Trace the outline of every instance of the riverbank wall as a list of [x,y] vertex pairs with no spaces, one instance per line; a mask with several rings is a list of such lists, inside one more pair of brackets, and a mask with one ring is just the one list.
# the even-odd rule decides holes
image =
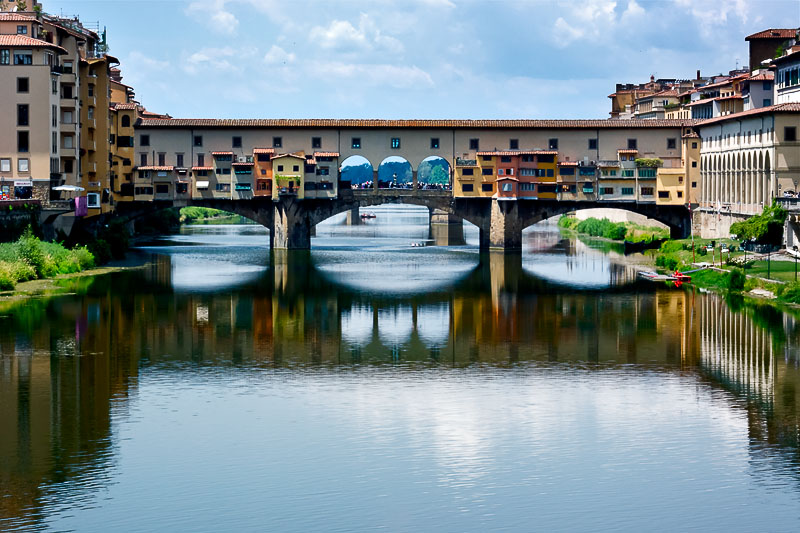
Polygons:
[[20,201],[4,201],[0,203],[0,242],[9,242],[17,240],[29,225],[36,230],[40,224],[41,207],[38,202]]

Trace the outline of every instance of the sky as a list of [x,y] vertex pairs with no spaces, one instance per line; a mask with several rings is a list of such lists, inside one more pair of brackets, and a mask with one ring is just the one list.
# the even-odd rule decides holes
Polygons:
[[107,27],[111,54],[120,59],[125,83],[135,87],[137,99],[151,111],[189,118],[607,118],[615,83],[640,83],[655,78],[693,78],[699,68],[703,75],[721,74],[747,63],[748,49],[744,36],[769,28],[800,27],[800,0],[580,0],[562,1],[522,0],[343,0],[41,0],[46,13],[80,16],[82,21]]

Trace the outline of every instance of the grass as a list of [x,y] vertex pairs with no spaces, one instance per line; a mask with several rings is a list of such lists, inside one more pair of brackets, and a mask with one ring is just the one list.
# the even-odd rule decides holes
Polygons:
[[669,229],[641,225],[629,222],[612,222],[606,218],[600,219],[592,217],[583,220],[579,220],[574,217],[565,215],[560,218],[558,222],[559,227],[572,230],[585,235],[619,241],[627,240],[633,242],[649,242],[655,240],[665,239],[669,237]]
[[0,244],[0,290],[13,290],[18,282],[55,277],[56,275],[75,273],[95,266],[95,259],[92,253],[85,247],[77,247],[69,249],[58,243],[53,243],[42,241],[33,235],[30,227],[16,242]]
[[228,212],[210,208],[198,207],[191,206],[180,209],[180,223],[185,224],[223,224],[252,223],[248,219]]

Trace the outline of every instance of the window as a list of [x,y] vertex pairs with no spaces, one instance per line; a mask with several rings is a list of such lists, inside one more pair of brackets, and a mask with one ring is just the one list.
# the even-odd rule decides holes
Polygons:
[[546,172],[547,177],[554,177],[554,169],[547,169]]
[[469,142],[469,149],[472,150],[479,150],[479,139],[475,138],[476,139],[470,139]]
[[520,171],[520,175],[523,176],[536,176],[537,174],[537,169],[521,168]]
[[391,148],[394,149],[399,149],[400,147],[400,138],[391,138]]
[[277,171],[279,172],[283,172],[284,168],[284,166],[282,165],[278,165],[277,167]]
[[9,158],[3,158],[5,159],[0,159],[0,172],[11,172],[11,159]]
[[351,140],[351,148],[354,149],[360,149],[361,147],[361,138],[353,137]]
[[158,153],[158,165],[161,166],[165,166],[166,162],[166,154],[164,153]]
[[150,139],[149,135],[140,135],[140,146],[150,146]]
[[462,170],[462,176],[467,176],[467,175],[471,176],[474,175],[474,169],[472,168],[465,168],[463,169]]
[[[555,184],[551,185],[539,184],[538,189],[539,194],[548,193],[556,193],[557,187]],[[575,185],[571,185],[569,188],[569,192],[575,192]]]
[[126,115],[123,115],[121,119],[121,127],[130,127],[130,116]]
[[206,170],[199,170],[195,172],[198,177],[207,177],[208,173],[208,171]]
[[511,156],[501,156],[501,163],[512,163]]
[[439,149],[440,147],[440,143],[439,138],[431,138],[430,141],[430,148],[433,149]]
[[219,183],[217,183],[215,188],[217,192],[230,192],[230,184],[228,183],[223,184]]
[[493,175],[493,169],[491,168],[483,168],[481,173],[486,176],[486,175],[490,176]]
[[601,190],[601,194],[606,195],[612,195],[614,194],[614,190],[613,187],[602,187]]
[[293,165],[293,172],[299,172],[299,167],[300,169],[299,165]]
[[145,153],[141,153],[140,156],[140,166],[147,166],[148,160],[147,154]]
[[[692,142],[691,146],[693,150],[694,149],[697,149],[698,145],[697,146],[697,142]],[[749,137],[749,131],[748,133],[748,139]]]
[[537,159],[539,163],[553,163],[555,159],[553,155],[539,155],[538,154]]
[[10,63],[10,51],[7,49],[1,49],[0,52],[0,65],[9,65]]
[[771,106],[772,104],[771,99],[767,98],[762,100],[762,107],[764,107]]
[[642,197],[643,196],[653,196],[653,191],[654,191],[653,187],[641,187],[640,189]]
[[94,84],[89,84],[87,88],[89,98],[94,96]]
[[629,150],[637,150],[637,139],[628,139],[627,142],[627,146]]
[[644,178],[652,178],[656,177],[656,169],[650,168],[639,168],[638,171],[639,177]]
[[26,25],[17,25],[17,34],[21,35],[25,35],[28,33]]
[[623,169],[622,172],[622,177],[634,177],[634,170],[630,169]]
[[18,159],[18,172],[29,172],[29,160],[26,158],[22,158]]
[[17,93],[29,93],[29,78],[25,77],[17,77]]
[[558,150],[558,138],[548,139],[548,148],[551,150]]
[[268,154],[258,154],[257,157],[257,161],[260,162],[269,162],[270,160],[270,155]]
[[273,147],[276,148],[281,148],[282,146],[282,137],[276,137],[273,137]]
[[18,141],[18,152],[23,152],[21,153],[29,152],[29,131],[17,131]]
[[155,186],[155,190],[156,194],[165,194],[169,193],[169,185],[167,184],[158,184]]
[[61,98],[64,99],[72,99],[73,97],[72,87],[70,86],[62,86],[62,91]]
[[602,171],[601,171],[603,176],[616,176],[617,174],[617,170],[615,169],[602,169]]
[[312,137],[311,141],[312,147],[312,148],[317,149],[321,148],[321,137]]
[[241,148],[242,146],[242,137],[240,136],[233,136],[232,139],[232,147],[235,148]]
[[474,187],[472,183],[468,183],[466,184],[462,184],[462,186],[461,187],[463,192],[472,192],[474,191]]
[[503,168],[499,168],[497,173],[498,175],[499,176],[505,175],[504,174],[504,170]]
[[493,184],[489,183],[487,184],[482,184],[481,189],[484,192],[492,192],[493,190]]
[[667,148],[668,150],[672,150],[676,149],[676,139],[674,138],[668,138],[667,141]]
[[563,176],[574,176],[575,174],[575,168],[573,167],[561,167],[559,170],[559,174]]
[[691,185],[693,187],[691,188],[696,188],[697,186],[697,182],[693,181]]
[[199,167],[205,166],[204,154],[203,153],[199,153],[198,155],[197,153],[197,166],[201,166]]
[[331,173],[329,167],[318,167],[316,170],[316,174],[322,176],[327,176]]
[[184,155],[185,154],[179,153],[177,154],[176,155],[176,166],[179,167],[184,167]]
[[307,173],[316,173],[316,170],[315,165],[311,164],[305,164],[304,167],[304,172]]
[[198,135],[195,135],[193,141],[193,145],[196,147],[202,147],[203,145],[203,137]]
[[482,160],[487,162],[491,162],[492,160],[492,156],[484,155],[483,157],[482,155]]
[[56,78],[52,78],[51,83],[51,91],[54,95],[58,94],[58,83]]
[[513,184],[508,182],[503,184],[502,185],[502,191],[505,192],[513,192]]
[[691,163],[692,168],[696,168],[697,166],[697,161],[692,161],[692,165]]
[[87,110],[87,117],[89,120],[93,120],[94,118],[94,107],[90,106]]
[[591,150],[596,150],[597,148],[597,139],[588,139],[588,149]]
[[29,104],[17,104],[17,126],[29,126]]
[[683,192],[681,191],[677,191],[677,196],[678,198],[682,198],[683,196]]
[[180,194],[184,194],[188,192],[188,183],[183,182],[180,182],[176,183],[176,193]]
[[520,183],[519,186],[519,190],[521,191],[525,191],[529,192],[535,190],[535,184],[531,183]]
[[73,136],[69,135],[63,137],[63,147],[67,149],[74,149]]
[[33,65],[33,57],[32,52],[28,51],[14,51],[14,65]]
[[633,195],[634,193],[634,191],[632,187],[622,187],[621,190],[621,195],[628,196]]
[[658,191],[658,198],[663,199],[669,199],[670,197],[670,192],[668,191]]
[[517,139],[510,139],[509,144],[509,149],[512,150],[518,150],[519,148],[519,140]]
[[797,141],[796,128],[795,126],[788,126],[784,128],[784,141],[789,142],[793,142]]
[[87,193],[87,206],[90,208],[100,208],[100,193]]

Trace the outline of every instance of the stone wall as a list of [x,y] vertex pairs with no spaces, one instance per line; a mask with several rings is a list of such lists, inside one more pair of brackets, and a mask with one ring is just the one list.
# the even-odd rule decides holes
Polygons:
[[738,214],[703,210],[698,210],[693,213],[693,218],[692,223],[694,234],[702,238],[712,239],[725,238],[730,237],[730,228],[733,223],[745,220],[751,215]]

